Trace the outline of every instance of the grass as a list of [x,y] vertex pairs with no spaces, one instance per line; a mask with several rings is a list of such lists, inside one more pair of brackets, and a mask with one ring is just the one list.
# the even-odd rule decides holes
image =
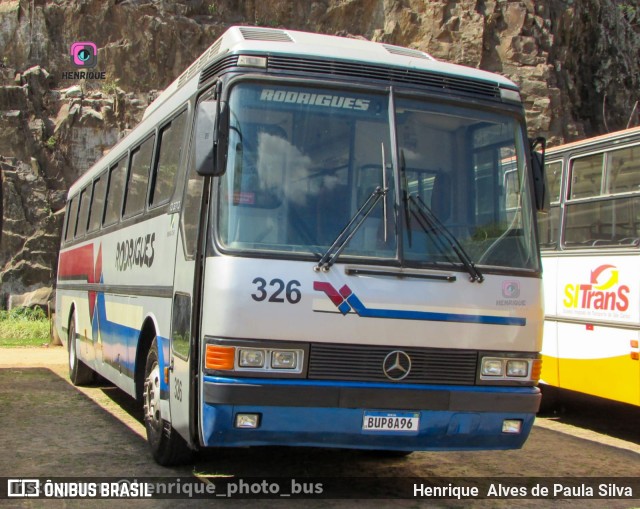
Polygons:
[[9,311],[0,311],[0,347],[17,347],[40,346],[44,343],[50,343],[50,323],[44,312],[39,308],[15,308]]

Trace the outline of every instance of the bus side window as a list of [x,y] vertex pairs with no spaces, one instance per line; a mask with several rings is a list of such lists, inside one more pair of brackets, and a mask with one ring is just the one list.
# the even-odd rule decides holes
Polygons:
[[541,250],[552,250],[557,248],[559,240],[560,222],[560,207],[559,205],[561,194],[562,172],[563,164],[562,160],[545,163],[545,169],[548,186],[548,191],[550,199],[550,208],[548,214],[539,214],[537,219],[538,223],[538,233]]
[[105,199],[106,204],[106,208],[104,220],[104,226],[114,224],[119,220],[121,211],[122,199],[127,162],[127,158],[123,157],[115,166],[111,167],[109,174],[109,180],[107,192]]
[[607,158],[609,189],[609,193],[614,194],[640,191],[640,145],[629,147],[609,152]]
[[560,207],[556,205],[550,207],[548,214],[538,214],[538,231],[540,246],[540,250],[550,250],[555,249],[558,245],[558,241],[560,221]]
[[93,190],[92,201],[89,214],[90,214],[88,232],[96,231],[100,226],[102,221],[103,215],[105,193],[107,180],[107,175],[104,173],[95,179],[93,186]]
[[560,197],[562,177],[562,161],[556,161],[545,164],[545,170],[549,188],[548,190],[551,204],[557,203],[560,201]]
[[177,172],[180,162],[186,117],[186,110],[160,130],[159,141],[159,154],[155,168],[152,177],[152,186],[150,196],[150,206],[157,206],[166,202],[170,199],[173,193]]
[[78,197],[77,195],[72,198],[68,209],[67,228],[65,234],[65,242],[73,240],[76,225],[78,209]]
[[172,325],[172,345],[174,352],[184,359],[187,359],[189,355],[190,345],[191,299],[190,295],[182,293],[176,293],[174,297]]
[[603,163],[603,155],[602,153],[574,159],[571,164],[571,178],[570,199],[575,199],[600,196],[602,189]]
[[144,141],[142,144],[132,151],[130,168],[125,197],[124,212],[124,217],[129,217],[138,213],[144,209],[149,173],[152,159],[155,134]]
[[75,237],[79,238],[85,235],[87,228],[89,207],[90,201],[89,187],[87,186],[80,192],[79,210]]

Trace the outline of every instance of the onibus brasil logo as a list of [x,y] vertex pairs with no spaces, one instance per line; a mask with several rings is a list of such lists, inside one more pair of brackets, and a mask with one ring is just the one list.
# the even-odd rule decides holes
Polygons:
[[615,265],[603,264],[591,271],[589,283],[567,284],[564,289],[565,296],[563,303],[566,308],[575,309],[613,311],[624,312],[629,308],[629,286],[619,283],[619,270]]

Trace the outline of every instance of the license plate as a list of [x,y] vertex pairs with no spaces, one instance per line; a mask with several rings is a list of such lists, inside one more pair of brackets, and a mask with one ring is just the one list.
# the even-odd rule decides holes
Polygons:
[[375,411],[364,411],[363,422],[362,427],[363,431],[378,431],[393,432],[418,433],[419,429],[419,413],[415,412],[397,412]]

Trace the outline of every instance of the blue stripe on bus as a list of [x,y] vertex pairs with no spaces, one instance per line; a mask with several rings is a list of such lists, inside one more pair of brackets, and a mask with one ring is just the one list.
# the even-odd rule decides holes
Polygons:
[[[106,301],[104,293],[98,292],[96,299],[96,312],[93,317],[92,328],[94,344],[99,330],[102,341],[102,357],[104,362],[118,370],[118,365],[122,365],[122,372],[131,378],[135,376],[136,357],[140,334],[140,329],[129,327],[107,319],[106,312]],[[168,355],[169,339],[156,335],[158,350],[158,363],[162,374],[165,364],[165,359]],[[168,386],[163,375],[160,379],[160,391],[168,391]],[[146,363],[146,358],[141,362]],[[118,354],[120,355],[118,363]]]
[[206,375],[202,378],[205,383],[222,384],[255,385],[259,386],[272,385],[287,385],[333,387],[397,389],[403,389],[429,391],[447,390],[453,392],[505,393],[519,393],[528,394],[537,393],[539,389],[532,386],[477,386],[455,385],[438,385],[372,382],[345,381],[297,379],[245,378],[235,378]]
[[471,315],[451,313],[399,310],[373,309],[368,308],[352,293],[346,300],[358,315],[362,317],[375,318],[397,319],[454,322],[500,325],[509,325],[522,326],[526,325],[526,318],[496,316],[488,315]]

